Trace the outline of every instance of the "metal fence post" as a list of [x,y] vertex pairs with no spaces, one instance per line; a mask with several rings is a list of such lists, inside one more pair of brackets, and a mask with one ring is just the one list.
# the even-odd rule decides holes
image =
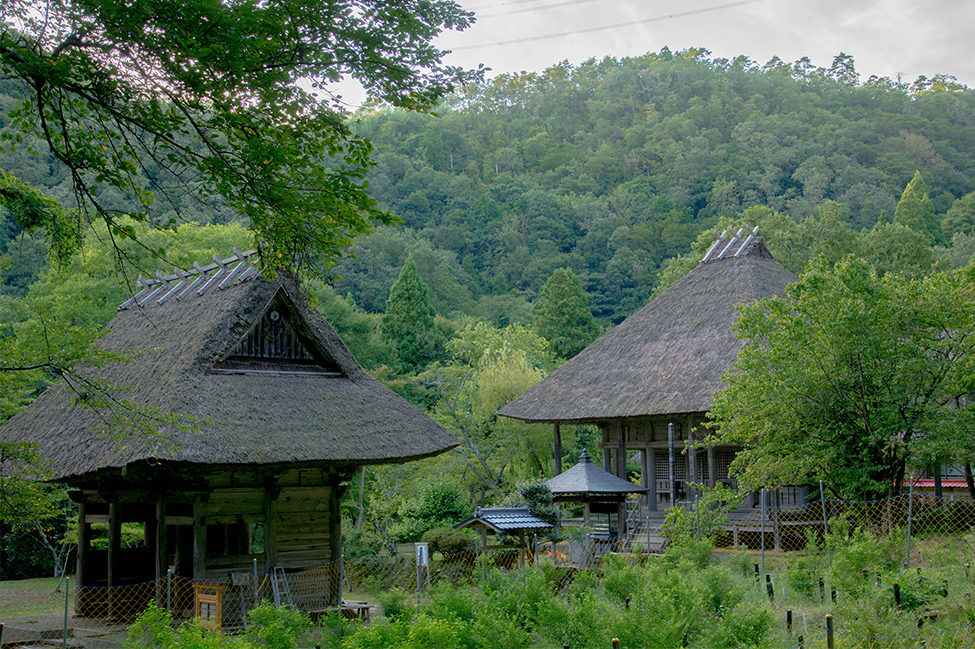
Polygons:
[[339,562],[339,570],[338,593],[338,604],[340,611],[340,616],[341,618],[342,596],[342,592],[344,576],[344,555],[340,555]]
[[828,540],[828,521],[824,491],[823,483],[821,480],[819,483],[820,488],[822,511],[823,511],[824,533],[824,542],[826,546],[829,563],[831,566],[831,552]]
[[258,573],[257,560],[256,557],[253,561],[254,592],[254,606],[256,609],[259,605],[259,588],[260,586],[258,578]]
[[66,648],[67,644],[68,630],[68,618],[69,596],[70,587],[69,586],[70,580],[67,576],[65,579],[65,600],[64,609],[63,630],[64,634],[62,647]]
[[910,563],[911,543],[913,508],[913,494],[914,480],[912,476],[910,485],[909,494],[908,518],[907,525],[907,550],[905,562],[905,568],[910,568]]
[[761,505],[761,571],[765,573],[765,528],[766,506],[766,490],[763,488],[760,493]]
[[826,614],[826,631],[827,649],[834,649],[834,637],[833,616],[830,614]]

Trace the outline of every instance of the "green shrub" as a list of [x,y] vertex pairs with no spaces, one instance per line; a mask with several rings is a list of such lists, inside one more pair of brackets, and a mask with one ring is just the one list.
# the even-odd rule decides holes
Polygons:
[[474,540],[466,530],[456,530],[451,527],[438,527],[427,531],[422,536],[421,541],[429,543],[431,551],[440,552],[446,562],[464,557],[463,552],[474,549]]
[[774,639],[773,630],[775,619],[773,611],[766,605],[751,605],[738,607],[726,613],[721,619],[719,624],[710,625],[702,644],[713,649],[738,649],[764,647],[770,647]]
[[390,589],[378,595],[385,617],[392,621],[402,621],[410,619],[414,611],[414,607],[411,602],[411,598],[410,593],[398,586]]
[[250,623],[245,637],[257,647],[265,647],[269,649],[292,649],[298,645],[299,640],[305,636],[312,626],[308,617],[301,611],[284,607],[275,607],[272,603],[264,601],[248,615]]

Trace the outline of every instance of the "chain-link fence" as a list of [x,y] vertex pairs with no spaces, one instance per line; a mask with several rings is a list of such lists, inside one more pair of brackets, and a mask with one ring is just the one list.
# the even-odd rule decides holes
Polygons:
[[[965,499],[941,498],[925,493],[910,492],[892,498],[873,501],[846,501],[827,499],[794,506],[777,506],[772,498],[761,497],[762,505],[747,511],[735,510],[728,513],[727,519],[701,515],[695,502],[686,503],[693,530],[699,537],[711,538],[717,547],[749,548],[780,552],[806,551],[811,543],[821,543],[831,531],[830,526],[840,525],[845,529],[861,528],[878,537],[893,537],[903,544],[906,557],[912,540],[942,534],[950,534],[971,529],[975,524],[975,502]],[[660,521],[646,519],[645,523],[638,519],[636,528],[629,536],[632,543],[640,543],[642,535],[647,537],[646,548],[664,548],[668,539],[667,527]]]
[[[65,625],[53,620],[49,627],[18,638],[19,629],[7,626],[3,643],[24,643],[63,636],[65,626],[80,633],[122,633],[151,603],[170,612],[176,622],[198,617],[207,625],[227,632],[245,628],[248,612],[264,600],[300,609],[316,618],[333,611],[345,616],[366,618],[381,605],[382,596],[397,588],[421,599],[428,588],[444,585],[475,584],[491,572],[516,570],[539,561],[549,562],[563,572],[566,585],[578,570],[598,570],[608,554],[625,554],[635,562],[666,549],[669,533],[662,517],[631,520],[631,529],[624,535],[587,534],[565,530],[570,538],[555,542],[534,540],[530,548],[494,547],[486,551],[468,550],[447,556],[434,552],[418,567],[417,555],[409,545],[400,552],[346,559],[308,570],[234,573],[221,580],[195,580],[171,575],[155,581],[112,588],[92,587],[73,588],[65,604]],[[961,556],[953,577],[935,583],[919,573],[896,584],[874,573],[842,579],[827,568],[838,541],[859,531],[884,542],[900,567],[921,564],[919,549],[927,539],[957,535],[975,528],[975,502],[910,493],[890,499],[866,502],[828,500],[787,507],[764,506],[751,512],[733,512],[727,521],[699,514],[691,504],[696,534],[713,539],[717,546],[783,553],[802,551],[806,567],[764,571],[764,581],[756,568],[757,588],[767,589],[778,607],[857,596],[856,578],[909,600],[925,593],[971,590],[972,568]],[[837,640],[844,647],[915,646],[938,647],[972,646],[972,631],[966,628],[951,634],[918,635],[922,640],[901,638],[892,644],[888,640],[845,637],[839,624]],[[827,634],[822,624],[805,621],[804,645],[821,647]],[[701,521],[717,521],[710,530],[698,527]],[[810,567],[814,555],[827,563]]]

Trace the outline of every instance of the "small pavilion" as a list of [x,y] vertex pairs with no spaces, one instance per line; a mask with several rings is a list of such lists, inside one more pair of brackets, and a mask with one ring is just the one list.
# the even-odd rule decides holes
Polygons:
[[[571,468],[547,481],[555,502],[583,502],[583,525],[592,526],[610,536],[615,536],[625,530],[625,503],[627,496],[631,493],[645,494],[648,490],[644,487],[632,483],[602,469],[593,464],[591,456],[584,450],[578,463]],[[605,527],[600,521],[605,516]]]

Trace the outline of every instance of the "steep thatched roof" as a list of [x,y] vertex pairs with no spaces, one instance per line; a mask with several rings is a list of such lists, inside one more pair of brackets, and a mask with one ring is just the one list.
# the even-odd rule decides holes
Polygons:
[[600,422],[608,419],[701,412],[706,411],[722,384],[721,377],[736,360],[742,342],[733,336],[732,325],[738,320],[735,305],[777,295],[783,296],[785,287],[797,278],[774,260],[759,237],[741,241],[722,243],[710,257],[636,313],[592,343],[585,350],[499,411],[499,415],[535,422]]
[[168,282],[149,282],[137,302],[127,301],[109,325],[111,332],[100,343],[110,350],[150,350],[129,363],[113,364],[101,370],[100,377],[131,388],[119,396],[169,412],[195,416],[205,421],[199,432],[162,431],[176,446],[172,456],[136,438],[119,447],[97,432],[102,428],[90,410],[76,406],[76,395],[57,385],[47,390],[34,403],[0,428],[0,441],[32,441],[39,444],[45,457],[52,461],[56,479],[67,480],[94,472],[125,475],[124,466],[141,466],[162,456],[165,462],[198,465],[356,464],[399,462],[435,455],[458,445],[456,439],[426,415],[371,377],[360,367],[332,327],[306,301],[293,275],[284,274],[272,281],[253,271],[232,276],[229,266],[213,273],[203,267],[197,276],[215,277],[201,297],[207,278],[193,286],[194,275]]
[[649,491],[644,488],[614,475],[593,464],[590,456],[585,450],[576,465],[564,472],[550,479],[546,483],[554,496],[559,500],[583,499],[600,496],[625,498],[627,493],[639,493]]

